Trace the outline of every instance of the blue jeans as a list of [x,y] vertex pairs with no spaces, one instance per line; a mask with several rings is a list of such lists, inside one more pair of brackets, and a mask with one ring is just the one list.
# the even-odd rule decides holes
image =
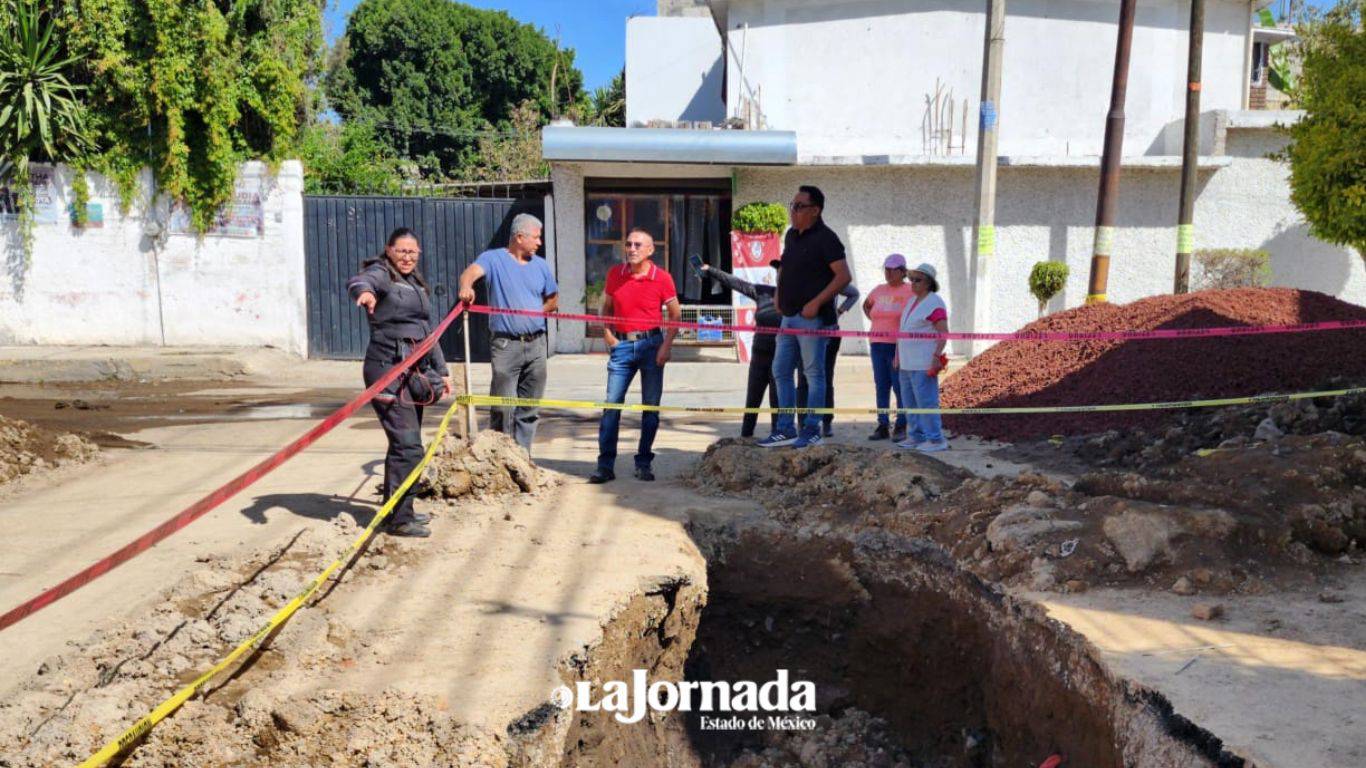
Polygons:
[[[869,348],[874,377],[876,408],[885,409],[889,407],[892,392],[894,391],[897,408],[905,408],[899,378],[899,369],[893,365],[897,350],[895,343],[871,342]],[[898,413],[895,420],[895,430],[905,429],[907,421],[906,414]],[[878,424],[885,427],[889,425],[890,420],[887,414],[879,413],[877,417]]]
[[[623,404],[628,387],[638,370],[641,377],[642,403],[649,405],[660,405],[662,393],[664,368],[657,363],[657,353],[663,338],[657,336],[637,341],[622,341],[612,347],[609,354],[606,402]],[[621,410],[604,410],[600,421],[598,469],[614,473],[621,414]],[[659,425],[659,412],[649,411],[642,414],[639,447],[634,461],[637,467],[649,468],[655,455],[651,450]]]
[[[899,374],[903,401],[911,408],[939,409],[939,383],[937,377],[928,376],[924,370],[911,371],[901,370]],[[907,438],[914,441],[939,441],[943,439],[942,430],[942,417],[937,413],[932,414],[919,414],[913,416],[913,428]]]
[[[797,404],[795,374],[799,366],[805,375],[809,390],[807,408],[824,408],[826,389],[825,354],[828,337],[778,334],[773,367],[780,408],[794,408]],[[783,316],[781,328],[814,329],[826,328],[819,318],[807,319],[799,315]],[[779,414],[776,431],[790,436],[797,434],[793,414]],[[804,433],[810,435],[820,434],[821,414],[807,413],[804,420]]]

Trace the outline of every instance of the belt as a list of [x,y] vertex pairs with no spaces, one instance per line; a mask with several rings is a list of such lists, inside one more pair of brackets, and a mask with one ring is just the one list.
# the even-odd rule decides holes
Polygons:
[[662,331],[658,328],[654,328],[646,331],[642,331],[619,334],[621,339],[629,341],[638,341],[650,338],[654,338],[662,336]]
[[540,330],[535,332],[526,334],[517,334],[502,332],[493,332],[492,336],[496,339],[499,338],[517,340],[525,342],[531,341],[545,335],[546,330]]

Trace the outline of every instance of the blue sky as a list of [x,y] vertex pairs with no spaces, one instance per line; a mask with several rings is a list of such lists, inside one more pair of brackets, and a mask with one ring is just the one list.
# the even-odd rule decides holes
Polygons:
[[[468,5],[506,11],[517,20],[540,26],[552,40],[558,32],[562,46],[575,49],[575,62],[584,75],[586,89],[590,90],[607,84],[624,66],[625,23],[628,17],[635,15],[655,15],[656,0],[464,0]],[[329,0],[325,16],[325,28],[329,45],[345,31],[346,17],[361,0]]]

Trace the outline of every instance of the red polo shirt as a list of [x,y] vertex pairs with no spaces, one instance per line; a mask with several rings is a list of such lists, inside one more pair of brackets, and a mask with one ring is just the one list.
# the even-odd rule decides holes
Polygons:
[[638,276],[632,273],[630,265],[625,263],[612,267],[607,276],[604,291],[613,301],[613,315],[624,318],[629,321],[613,327],[614,333],[627,333],[645,331],[660,327],[661,307],[677,296],[674,281],[670,274],[651,263],[647,272]]

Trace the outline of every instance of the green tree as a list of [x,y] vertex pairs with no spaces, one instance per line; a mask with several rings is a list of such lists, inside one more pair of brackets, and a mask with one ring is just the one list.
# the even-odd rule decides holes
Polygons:
[[625,73],[624,69],[615,76],[609,84],[595,89],[589,97],[589,106],[586,124],[598,126],[625,127]]
[[1324,241],[1354,247],[1366,260],[1366,104],[1361,95],[1366,92],[1366,34],[1362,27],[1366,0],[1341,0],[1337,6],[1299,26],[1301,69],[1294,97],[1306,115],[1289,129],[1291,141],[1286,151],[1291,167],[1291,198],[1309,223],[1311,233]]
[[399,190],[406,178],[402,163],[377,139],[374,126],[363,122],[349,122],[341,125],[320,122],[304,129],[298,144],[298,153],[305,170],[305,193],[310,194],[393,194]]
[[426,176],[459,177],[475,166],[480,138],[495,133],[514,134],[513,115],[517,106],[530,101],[542,122],[582,100],[582,75],[573,65],[573,50],[562,50],[538,28],[517,22],[504,12],[480,10],[449,0],[362,0],[348,19],[347,30],[334,55],[324,85],[330,104],[344,119],[366,121],[376,126],[379,139],[397,156],[414,159]]

